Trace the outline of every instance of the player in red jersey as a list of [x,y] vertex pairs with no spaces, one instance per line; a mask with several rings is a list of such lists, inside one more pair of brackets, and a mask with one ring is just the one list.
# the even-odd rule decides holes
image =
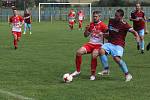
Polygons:
[[126,64],[122,59],[123,53],[123,49],[125,45],[125,39],[128,31],[134,34],[136,40],[139,41],[139,37],[137,32],[125,21],[123,20],[124,12],[122,9],[118,9],[115,13],[115,17],[114,19],[110,19],[109,22],[108,26],[109,30],[109,34],[108,43],[104,43],[104,44],[100,50],[99,53],[100,53],[100,57],[104,70],[98,74],[104,75],[108,75],[109,73],[109,69],[108,60],[106,55],[111,55],[116,63],[118,64],[125,75],[125,77],[126,81],[130,81],[132,79],[132,75],[130,73],[129,75],[128,69]]
[[82,23],[84,18],[84,14],[83,10],[80,10],[78,13],[78,19],[79,27],[78,25],[79,30],[82,29]]
[[69,26],[72,31],[75,23],[75,19],[76,15],[74,10],[72,9],[70,9],[70,11],[68,15],[69,25]]
[[14,39],[14,46],[16,50],[18,47],[17,42],[20,40],[21,36],[21,28],[24,23],[24,20],[22,16],[21,18],[20,14],[19,16],[17,11],[16,8],[13,8],[13,13],[14,15],[10,17],[9,22],[10,25],[11,23],[12,27],[12,32]]
[[136,30],[137,31],[139,36],[140,36],[140,41],[137,45],[137,49],[140,50],[141,48],[141,52],[143,55],[144,51],[144,33],[145,33],[149,32],[147,30],[146,24],[147,26],[146,22],[146,18],[144,13],[141,9],[141,6],[138,2],[136,5],[136,10],[132,11],[131,14],[130,20],[133,21],[133,26],[134,30]]
[[31,14],[27,8],[24,14],[24,23],[25,21],[24,26],[24,33],[22,34],[26,34],[27,27],[29,30],[30,34],[32,34],[31,29]]
[[90,39],[89,42],[85,43],[82,47],[77,50],[76,55],[75,64],[76,62],[76,71],[70,75],[75,76],[79,74],[80,74],[80,69],[82,61],[82,55],[86,54],[90,54],[91,52],[91,75],[90,80],[95,80],[95,75],[97,63],[97,58],[98,54],[97,56],[93,56],[98,53],[100,47],[102,46],[103,42],[103,32],[107,32],[105,31],[109,29],[108,28],[103,22],[99,20],[100,16],[100,12],[98,11],[94,11],[93,14],[93,22],[90,23],[90,25],[87,25],[84,33],[84,36],[87,37],[89,36]]

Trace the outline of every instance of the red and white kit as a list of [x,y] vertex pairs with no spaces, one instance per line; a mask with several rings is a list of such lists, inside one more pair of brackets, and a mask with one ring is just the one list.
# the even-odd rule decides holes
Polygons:
[[84,14],[83,11],[79,11],[78,14],[79,27],[80,28],[82,28],[82,23],[84,18]]

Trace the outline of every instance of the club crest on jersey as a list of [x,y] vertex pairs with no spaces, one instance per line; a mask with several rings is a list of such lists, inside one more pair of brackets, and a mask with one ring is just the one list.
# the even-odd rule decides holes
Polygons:
[[114,28],[112,25],[109,25],[109,30],[117,32],[119,32],[119,29]]

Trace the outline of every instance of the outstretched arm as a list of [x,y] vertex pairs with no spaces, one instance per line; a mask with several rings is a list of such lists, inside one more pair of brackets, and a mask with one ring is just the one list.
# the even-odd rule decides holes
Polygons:
[[134,37],[138,43],[140,40],[138,33],[132,28],[131,29],[130,27],[129,32],[133,33]]

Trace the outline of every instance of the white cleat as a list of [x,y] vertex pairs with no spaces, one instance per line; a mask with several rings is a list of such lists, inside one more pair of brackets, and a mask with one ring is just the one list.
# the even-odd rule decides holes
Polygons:
[[32,33],[33,32],[30,32],[30,36]]
[[133,75],[129,74],[125,76],[126,81],[125,79],[126,83],[127,82],[131,81],[132,77],[132,76]]
[[91,82],[92,81],[96,79],[94,75],[93,74],[90,78]]
[[74,77],[80,74],[81,73],[76,71],[71,74],[69,74],[73,77]]
[[100,72],[97,74],[104,76],[105,76],[109,75],[110,71],[108,70],[104,70]]

